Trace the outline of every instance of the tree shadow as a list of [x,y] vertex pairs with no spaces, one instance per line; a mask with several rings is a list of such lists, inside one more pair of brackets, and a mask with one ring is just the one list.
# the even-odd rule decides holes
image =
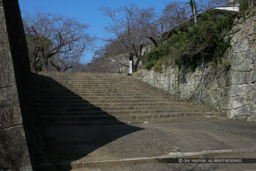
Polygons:
[[35,162],[35,170],[63,170],[61,171],[71,170],[71,163],[87,156],[91,161],[98,159],[93,157],[88,157],[90,153],[94,152],[101,147],[121,137],[125,136],[134,132],[142,130],[142,128],[127,125],[91,103],[67,88],[50,77],[34,74],[33,75],[33,85],[32,89],[33,101],[33,107],[34,127],[36,134],[34,141],[37,145],[37,149],[34,150]]

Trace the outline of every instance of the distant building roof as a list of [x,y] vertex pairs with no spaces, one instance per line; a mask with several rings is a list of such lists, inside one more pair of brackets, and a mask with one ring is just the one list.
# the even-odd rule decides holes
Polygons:
[[239,11],[239,7],[217,7],[213,9],[220,10],[233,11],[239,12],[237,11]]
[[229,0],[228,3],[223,5],[219,7],[215,7],[214,9],[221,10],[231,11],[235,11],[238,12],[239,11],[239,7],[240,5],[238,1],[236,0]]

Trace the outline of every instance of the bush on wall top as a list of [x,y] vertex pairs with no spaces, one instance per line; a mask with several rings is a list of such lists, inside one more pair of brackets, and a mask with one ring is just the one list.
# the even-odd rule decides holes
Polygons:
[[207,13],[201,14],[198,21],[198,25],[196,26],[191,23],[185,24],[176,28],[171,36],[166,43],[151,51],[147,56],[147,63],[145,67],[150,70],[154,65],[159,64],[160,59],[164,58],[168,58],[180,67],[192,65],[196,65],[198,61],[211,60],[218,62],[221,58],[223,54],[230,45],[229,41],[225,41],[226,36],[232,28],[233,22],[237,14],[228,12],[221,13],[214,11],[212,11]]

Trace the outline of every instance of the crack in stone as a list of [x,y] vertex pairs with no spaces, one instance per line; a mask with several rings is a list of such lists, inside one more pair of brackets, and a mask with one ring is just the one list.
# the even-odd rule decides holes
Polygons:
[[23,127],[23,124],[17,124],[9,127],[7,127],[0,129],[0,131],[4,130],[8,130],[18,127]]
[[0,89],[11,88],[12,87],[16,87],[16,85],[8,85],[10,86],[6,86],[0,87]]

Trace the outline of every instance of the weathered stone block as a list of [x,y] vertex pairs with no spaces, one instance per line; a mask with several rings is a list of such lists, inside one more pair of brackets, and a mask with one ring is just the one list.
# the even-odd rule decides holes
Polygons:
[[218,108],[222,110],[225,110],[232,109],[231,105],[230,107],[230,98],[227,96],[222,98],[220,103],[218,104]]
[[32,170],[31,166],[30,165],[29,155],[27,149],[23,147],[26,146],[26,140],[23,128],[22,126],[16,126],[5,130],[0,130],[0,166],[3,168],[7,168],[15,170],[26,171]]
[[191,97],[191,94],[194,90],[195,89],[193,85],[189,86],[185,86],[183,90],[181,91],[181,95],[179,95],[183,98],[188,99]]
[[238,96],[242,96],[247,94],[252,88],[247,84],[242,84],[244,85],[232,85],[230,90],[229,94],[231,97]]
[[223,98],[223,90],[221,89],[215,89],[217,90],[210,91],[210,95],[216,100],[219,100],[222,96]]
[[209,106],[213,108],[217,108],[217,102],[213,97],[208,95],[205,99],[204,102],[205,103]]
[[250,116],[251,115],[250,110],[250,106],[248,105],[244,105],[246,106],[241,106],[240,108],[236,109],[238,113],[238,116]]
[[249,72],[248,73],[248,83],[254,83],[256,80],[256,69],[254,70],[253,70]]
[[248,27],[247,25],[248,31],[248,35],[251,35],[255,33],[254,27],[255,23],[254,21],[249,20]]
[[238,65],[233,68],[238,71],[247,72],[253,69],[253,61],[250,59],[246,59],[243,61]]
[[[241,38],[241,34],[234,34],[234,35],[231,40],[232,43],[236,44]],[[234,30],[234,32],[238,32],[236,31],[240,32],[242,31],[237,31],[241,29],[241,25],[237,25],[231,30]]]
[[6,26],[5,19],[4,11],[3,6],[0,5],[0,43],[7,42],[8,42],[8,38]]
[[14,86],[16,84],[14,74],[12,59],[9,44],[7,43],[3,44],[0,44],[0,62],[0,88],[3,87]]
[[240,45],[240,49],[238,50],[243,51],[247,51],[250,47],[249,41],[247,37],[246,36],[244,37],[243,38],[240,42],[241,44]]
[[[197,75],[196,76],[194,72],[193,74],[186,76],[187,84],[187,85],[194,86],[194,87],[198,86],[198,85],[200,81],[200,78],[202,78]],[[201,74],[202,76],[202,73]]]
[[225,74],[221,74],[221,75],[217,80],[217,87],[220,88],[221,88],[231,85],[230,81],[230,77],[229,79]]
[[231,84],[236,85],[244,84],[247,83],[247,72],[233,71],[231,74]]
[[221,88],[222,96],[229,96],[230,92],[230,86],[228,87],[226,87],[222,89]]
[[243,58],[244,54],[244,52],[242,52],[235,50],[237,51],[233,52],[232,57],[230,60],[232,66],[235,70],[236,65],[238,65],[242,63],[245,59]]
[[239,96],[232,99],[233,100],[232,103],[232,108],[235,109],[240,108],[242,106],[250,104],[249,103],[246,99],[246,97],[244,96]]
[[256,111],[251,111],[251,115],[247,118],[247,121],[255,121],[256,119]]
[[[255,62],[254,63],[255,65],[256,53],[256,45],[255,43],[253,47],[252,45],[252,49],[250,53],[250,59]],[[256,34],[255,33],[255,35],[256,35]]]
[[0,102],[0,128],[6,128],[10,127],[14,125],[21,125],[22,123],[22,118],[20,109],[18,96],[16,87],[14,86],[15,87],[11,87],[0,89],[0,95],[1,93]]
[[255,104],[256,107],[256,90],[254,89],[252,90],[248,93],[246,99],[247,97],[248,102],[249,100],[250,102]]
[[165,80],[164,84],[165,90],[170,91],[170,77],[168,74],[165,78]]
[[208,89],[216,89],[218,87],[217,82],[217,80],[215,78],[216,74],[215,76],[216,73],[215,72],[212,74],[208,74],[204,77],[208,79],[204,79],[204,82],[203,83],[205,88]]
[[229,117],[227,118],[234,119],[236,116],[237,118],[238,112],[237,111],[233,109],[234,110],[231,110],[229,111],[227,116]]
[[[249,34],[249,40],[251,44],[256,38],[256,35],[255,34],[251,34],[250,36]],[[255,28],[254,33],[256,30]]]

